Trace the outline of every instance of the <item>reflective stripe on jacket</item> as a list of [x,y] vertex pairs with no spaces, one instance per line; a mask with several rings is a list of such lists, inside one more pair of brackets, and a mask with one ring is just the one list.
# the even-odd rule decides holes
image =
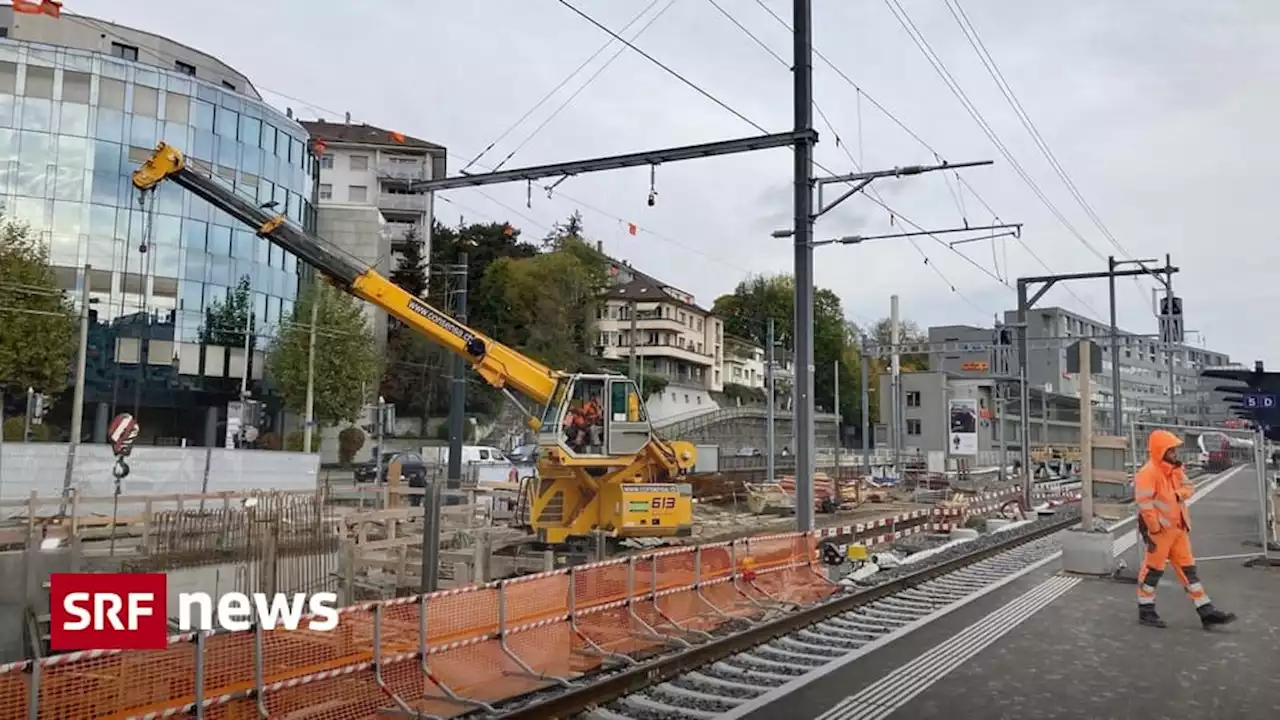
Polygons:
[[1149,460],[1138,472],[1135,479],[1135,501],[1138,506],[1143,528],[1149,533],[1157,533],[1167,529],[1190,529],[1189,513],[1184,503],[1194,492],[1194,486],[1190,483],[1182,469],[1164,461],[1164,455],[1169,449],[1181,446],[1183,441],[1166,430],[1156,430],[1151,433],[1148,443]]

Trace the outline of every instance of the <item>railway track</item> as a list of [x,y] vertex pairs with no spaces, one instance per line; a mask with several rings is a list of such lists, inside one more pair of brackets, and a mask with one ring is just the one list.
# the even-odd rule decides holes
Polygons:
[[536,696],[499,708],[498,717],[527,719],[632,720],[731,718],[747,713],[757,698],[839,660],[868,653],[931,620],[947,608],[1008,581],[1023,571],[1053,555],[1060,547],[1052,536],[1078,521],[1078,509],[1068,505],[1054,515],[1013,530],[980,539],[922,563],[922,569],[903,567],[872,577],[873,585],[860,586],[823,603],[761,622],[745,630],[621,670],[599,673],[582,685],[548,696]]

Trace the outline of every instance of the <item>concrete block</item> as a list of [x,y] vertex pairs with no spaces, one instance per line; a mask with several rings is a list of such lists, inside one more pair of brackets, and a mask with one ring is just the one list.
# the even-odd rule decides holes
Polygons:
[[1077,574],[1109,577],[1114,573],[1115,565],[1113,553],[1114,538],[1109,532],[1085,532],[1077,528],[1072,528],[1063,534],[1063,548],[1062,559],[1064,572]]

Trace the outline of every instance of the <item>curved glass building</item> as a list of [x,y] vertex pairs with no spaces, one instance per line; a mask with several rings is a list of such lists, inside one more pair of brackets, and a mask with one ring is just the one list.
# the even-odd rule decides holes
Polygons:
[[[290,314],[297,293],[300,269],[297,259],[174,184],[162,184],[147,212],[141,209],[129,176],[161,140],[182,149],[192,164],[261,203],[274,203],[294,221],[312,227],[316,167],[304,128],[263,102],[250,81],[217,59],[159,36],[80,16],[51,17],[16,14],[6,6],[0,12],[0,190],[6,215],[25,221],[44,238],[63,287],[79,291],[89,281],[92,318],[83,438],[102,440],[108,418],[119,412],[136,412],[142,428],[141,443],[222,445],[227,403],[239,397],[242,385],[272,408],[270,388],[262,372],[266,341]],[[50,423],[66,429],[70,392]]]

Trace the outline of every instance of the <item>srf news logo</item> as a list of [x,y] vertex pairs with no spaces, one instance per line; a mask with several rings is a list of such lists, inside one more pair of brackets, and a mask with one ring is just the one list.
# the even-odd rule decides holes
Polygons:
[[[167,576],[162,573],[55,573],[50,575],[50,649],[60,652],[82,650],[153,650],[167,647],[169,627],[166,615],[168,607]],[[304,616],[311,614],[308,629],[322,631],[335,629],[339,621],[335,593],[254,595],[235,592],[223,594],[216,602],[206,593],[179,593],[178,631],[225,629],[246,631],[256,623],[269,630],[278,626],[292,630],[298,627]]]

